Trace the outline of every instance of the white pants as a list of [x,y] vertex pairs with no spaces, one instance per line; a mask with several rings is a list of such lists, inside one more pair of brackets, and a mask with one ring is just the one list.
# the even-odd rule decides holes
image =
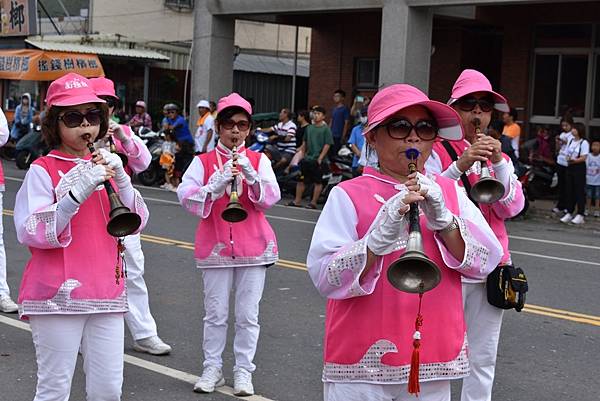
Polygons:
[[252,267],[240,267],[210,268],[202,270],[204,286],[204,306],[205,310],[203,347],[204,357],[203,367],[213,366],[222,369],[222,353],[226,345],[229,308],[229,295],[233,287],[235,291],[235,335],[233,347],[234,348],[235,364],[234,371],[240,367],[252,373],[256,367],[252,362],[255,355],[260,330],[260,326],[258,322],[259,306],[264,287],[266,267],[262,266],[254,266]]
[[469,349],[470,375],[463,379],[461,401],[490,401],[493,385],[497,352],[503,314],[503,310],[493,306],[487,301],[487,295],[485,283],[462,283],[464,313],[467,326],[467,336]]
[[324,401],[429,401],[450,401],[451,397],[450,386],[450,380],[437,380],[439,381],[421,382],[420,385],[421,392],[419,393],[418,398],[408,392],[407,384],[380,384],[358,383],[324,383]]
[[123,313],[103,313],[99,314],[65,315],[30,315],[30,324],[37,358],[38,378],[35,401],[68,401],[78,353],[80,349],[84,360],[83,366],[86,378],[87,401],[120,401],[123,381],[124,345]]
[[[0,292],[0,296],[6,295],[10,295],[10,292],[7,281],[6,260],[6,256],[4,243],[3,236],[3,214],[0,214]],[[0,213],[3,211],[3,193],[4,192],[0,191]]]
[[134,340],[137,340],[157,335],[157,328],[156,323],[150,311],[148,294],[148,290],[143,276],[144,272],[144,255],[142,251],[140,233],[125,237],[124,244],[126,248],[124,257],[127,271],[127,295],[129,308],[129,312],[125,314],[125,320]]

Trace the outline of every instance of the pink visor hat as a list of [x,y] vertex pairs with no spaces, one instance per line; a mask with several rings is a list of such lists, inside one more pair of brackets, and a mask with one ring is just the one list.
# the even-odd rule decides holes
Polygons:
[[117,98],[114,86],[114,82],[108,78],[102,77],[98,77],[100,78],[95,78],[89,79],[95,91],[97,96],[108,96],[112,97]]
[[252,108],[249,102],[237,93],[234,92],[229,95],[222,98],[218,101],[217,110],[217,115],[222,111],[227,108],[232,107],[240,107],[250,115],[252,115]]
[[395,84],[380,90],[372,99],[368,108],[368,125],[364,133],[365,134],[371,131],[383,123],[401,110],[414,105],[420,105],[428,109],[433,116],[439,128],[438,137],[449,140],[459,140],[463,138],[463,133],[460,117],[454,109],[443,103],[431,100],[422,92],[418,89],[408,84]]
[[485,75],[478,71],[471,69],[466,69],[460,74],[453,87],[451,97],[448,102],[450,106],[462,97],[475,92],[487,92],[493,95],[494,101],[494,108],[499,111],[504,112],[509,112],[509,107],[506,98],[493,90],[490,82]]
[[90,80],[78,74],[73,73],[69,73],[54,81],[50,84],[46,96],[46,103],[48,107],[57,106],[71,106],[89,103],[105,103],[103,99],[98,98],[91,84]]

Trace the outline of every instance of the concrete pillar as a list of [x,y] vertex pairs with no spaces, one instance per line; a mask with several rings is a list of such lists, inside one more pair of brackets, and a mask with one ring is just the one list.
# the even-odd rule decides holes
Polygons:
[[233,79],[233,68],[235,19],[227,17],[216,17],[210,14],[207,8],[207,0],[198,0],[195,5],[194,16],[194,29],[191,73],[190,120],[192,127],[197,119],[197,110],[195,106],[199,100],[204,99],[217,101],[221,97],[228,94],[232,91]]
[[413,85],[426,92],[428,91],[433,15],[430,7],[409,7],[404,0],[383,0],[382,23],[379,82],[380,86],[387,86],[394,83],[407,83]]

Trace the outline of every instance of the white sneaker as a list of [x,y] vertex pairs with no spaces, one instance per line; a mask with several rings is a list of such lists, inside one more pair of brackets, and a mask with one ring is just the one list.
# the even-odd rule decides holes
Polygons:
[[165,355],[170,353],[172,349],[169,345],[165,343],[157,336],[152,336],[150,337],[134,341],[134,345],[133,347],[135,351],[147,353],[154,355]]
[[593,215],[595,216],[593,217],[600,217],[600,211],[595,211]]
[[4,296],[0,296],[0,311],[4,313],[13,313],[17,312],[18,308],[17,304],[11,299],[9,295],[2,295]]
[[561,212],[561,210],[556,207],[555,206],[552,210],[552,213],[556,214],[560,214]]
[[239,396],[249,396],[254,394],[254,390],[252,382],[252,373],[242,368],[238,368],[234,373],[234,389],[233,394]]
[[211,366],[207,366],[203,371],[201,376],[194,386],[193,391],[199,393],[210,393],[214,392],[215,388],[223,386],[225,383],[221,369]]
[[571,221],[572,224],[578,225],[583,224],[585,223],[584,216],[580,214],[577,214]]
[[570,221],[574,218],[573,217],[570,213],[566,213],[560,220],[561,222],[566,224],[567,223],[572,222]]

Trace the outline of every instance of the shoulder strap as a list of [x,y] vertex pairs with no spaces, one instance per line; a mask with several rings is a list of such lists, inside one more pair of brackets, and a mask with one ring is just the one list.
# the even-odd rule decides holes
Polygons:
[[[471,192],[471,186],[465,171],[460,177],[468,197],[479,209],[478,203],[472,199],[470,194]],[[458,160],[458,156],[455,150],[452,146],[446,139],[441,142],[441,143],[454,162]]]

